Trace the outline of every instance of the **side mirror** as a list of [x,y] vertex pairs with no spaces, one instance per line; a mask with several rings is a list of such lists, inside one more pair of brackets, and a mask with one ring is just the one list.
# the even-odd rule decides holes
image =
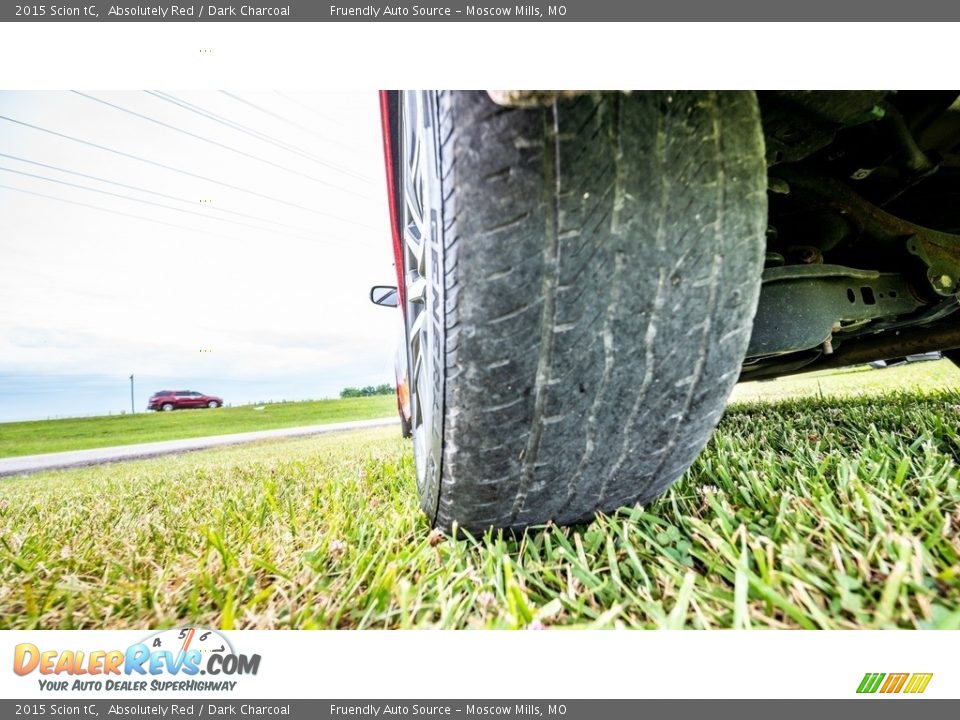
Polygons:
[[393,286],[373,286],[370,291],[370,299],[374,304],[387,307],[397,307],[399,304],[399,296],[397,287]]

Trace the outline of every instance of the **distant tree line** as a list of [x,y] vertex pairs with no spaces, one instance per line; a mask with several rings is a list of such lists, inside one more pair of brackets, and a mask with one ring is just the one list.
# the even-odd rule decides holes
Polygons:
[[395,387],[388,383],[375,386],[367,386],[362,388],[348,387],[341,390],[340,397],[345,398],[366,397],[378,395],[389,395],[395,393]]

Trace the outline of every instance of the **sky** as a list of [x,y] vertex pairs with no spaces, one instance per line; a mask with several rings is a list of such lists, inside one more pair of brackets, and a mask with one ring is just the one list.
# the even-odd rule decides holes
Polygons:
[[376,93],[121,91],[0,92],[0,421],[131,412],[129,375],[134,374],[135,409],[142,412],[151,393],[163,389],[188,389],[221,396],[230,404],[338,396],[342,387],[392,382],[399,321],[397,311],[372,305],[367,297],[371,284],[395,284]]

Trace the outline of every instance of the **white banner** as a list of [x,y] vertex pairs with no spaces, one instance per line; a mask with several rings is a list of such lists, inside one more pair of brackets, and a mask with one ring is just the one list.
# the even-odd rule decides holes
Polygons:
[[450,631],[209,631],[199,627],[161,631],[10,631],[0,634],[3,698],[96,698],[193,697],[225,700],[241,698],[551,698],[857,698],[960,698],[960,675],[956,633],[947,631],[833,631],[687,632],[602,631],[492,632]]

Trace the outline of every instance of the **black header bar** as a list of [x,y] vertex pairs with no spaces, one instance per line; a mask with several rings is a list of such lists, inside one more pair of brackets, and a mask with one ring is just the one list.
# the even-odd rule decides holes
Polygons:
[[[944,3],[938,0],[914,0],[908,3],[897,0],[812,0],[774,3],[769,0],[659,0],[644,2],[625,0],[564,0],[523,4],[493,0],[474,2],[462,0],[404,0],[345,3],[326,0],[251,0],[247,3],[216,0],[177,3],[128,0],[105,2],[94,0],[66,1],[62,2],[0,3],[0,22],[403,22],[443,21],[466,22],[663,22],[838,21],[939,22],[960,20],[960,3]],[[815,30],[811,28],[811,43],[816,43]]]

